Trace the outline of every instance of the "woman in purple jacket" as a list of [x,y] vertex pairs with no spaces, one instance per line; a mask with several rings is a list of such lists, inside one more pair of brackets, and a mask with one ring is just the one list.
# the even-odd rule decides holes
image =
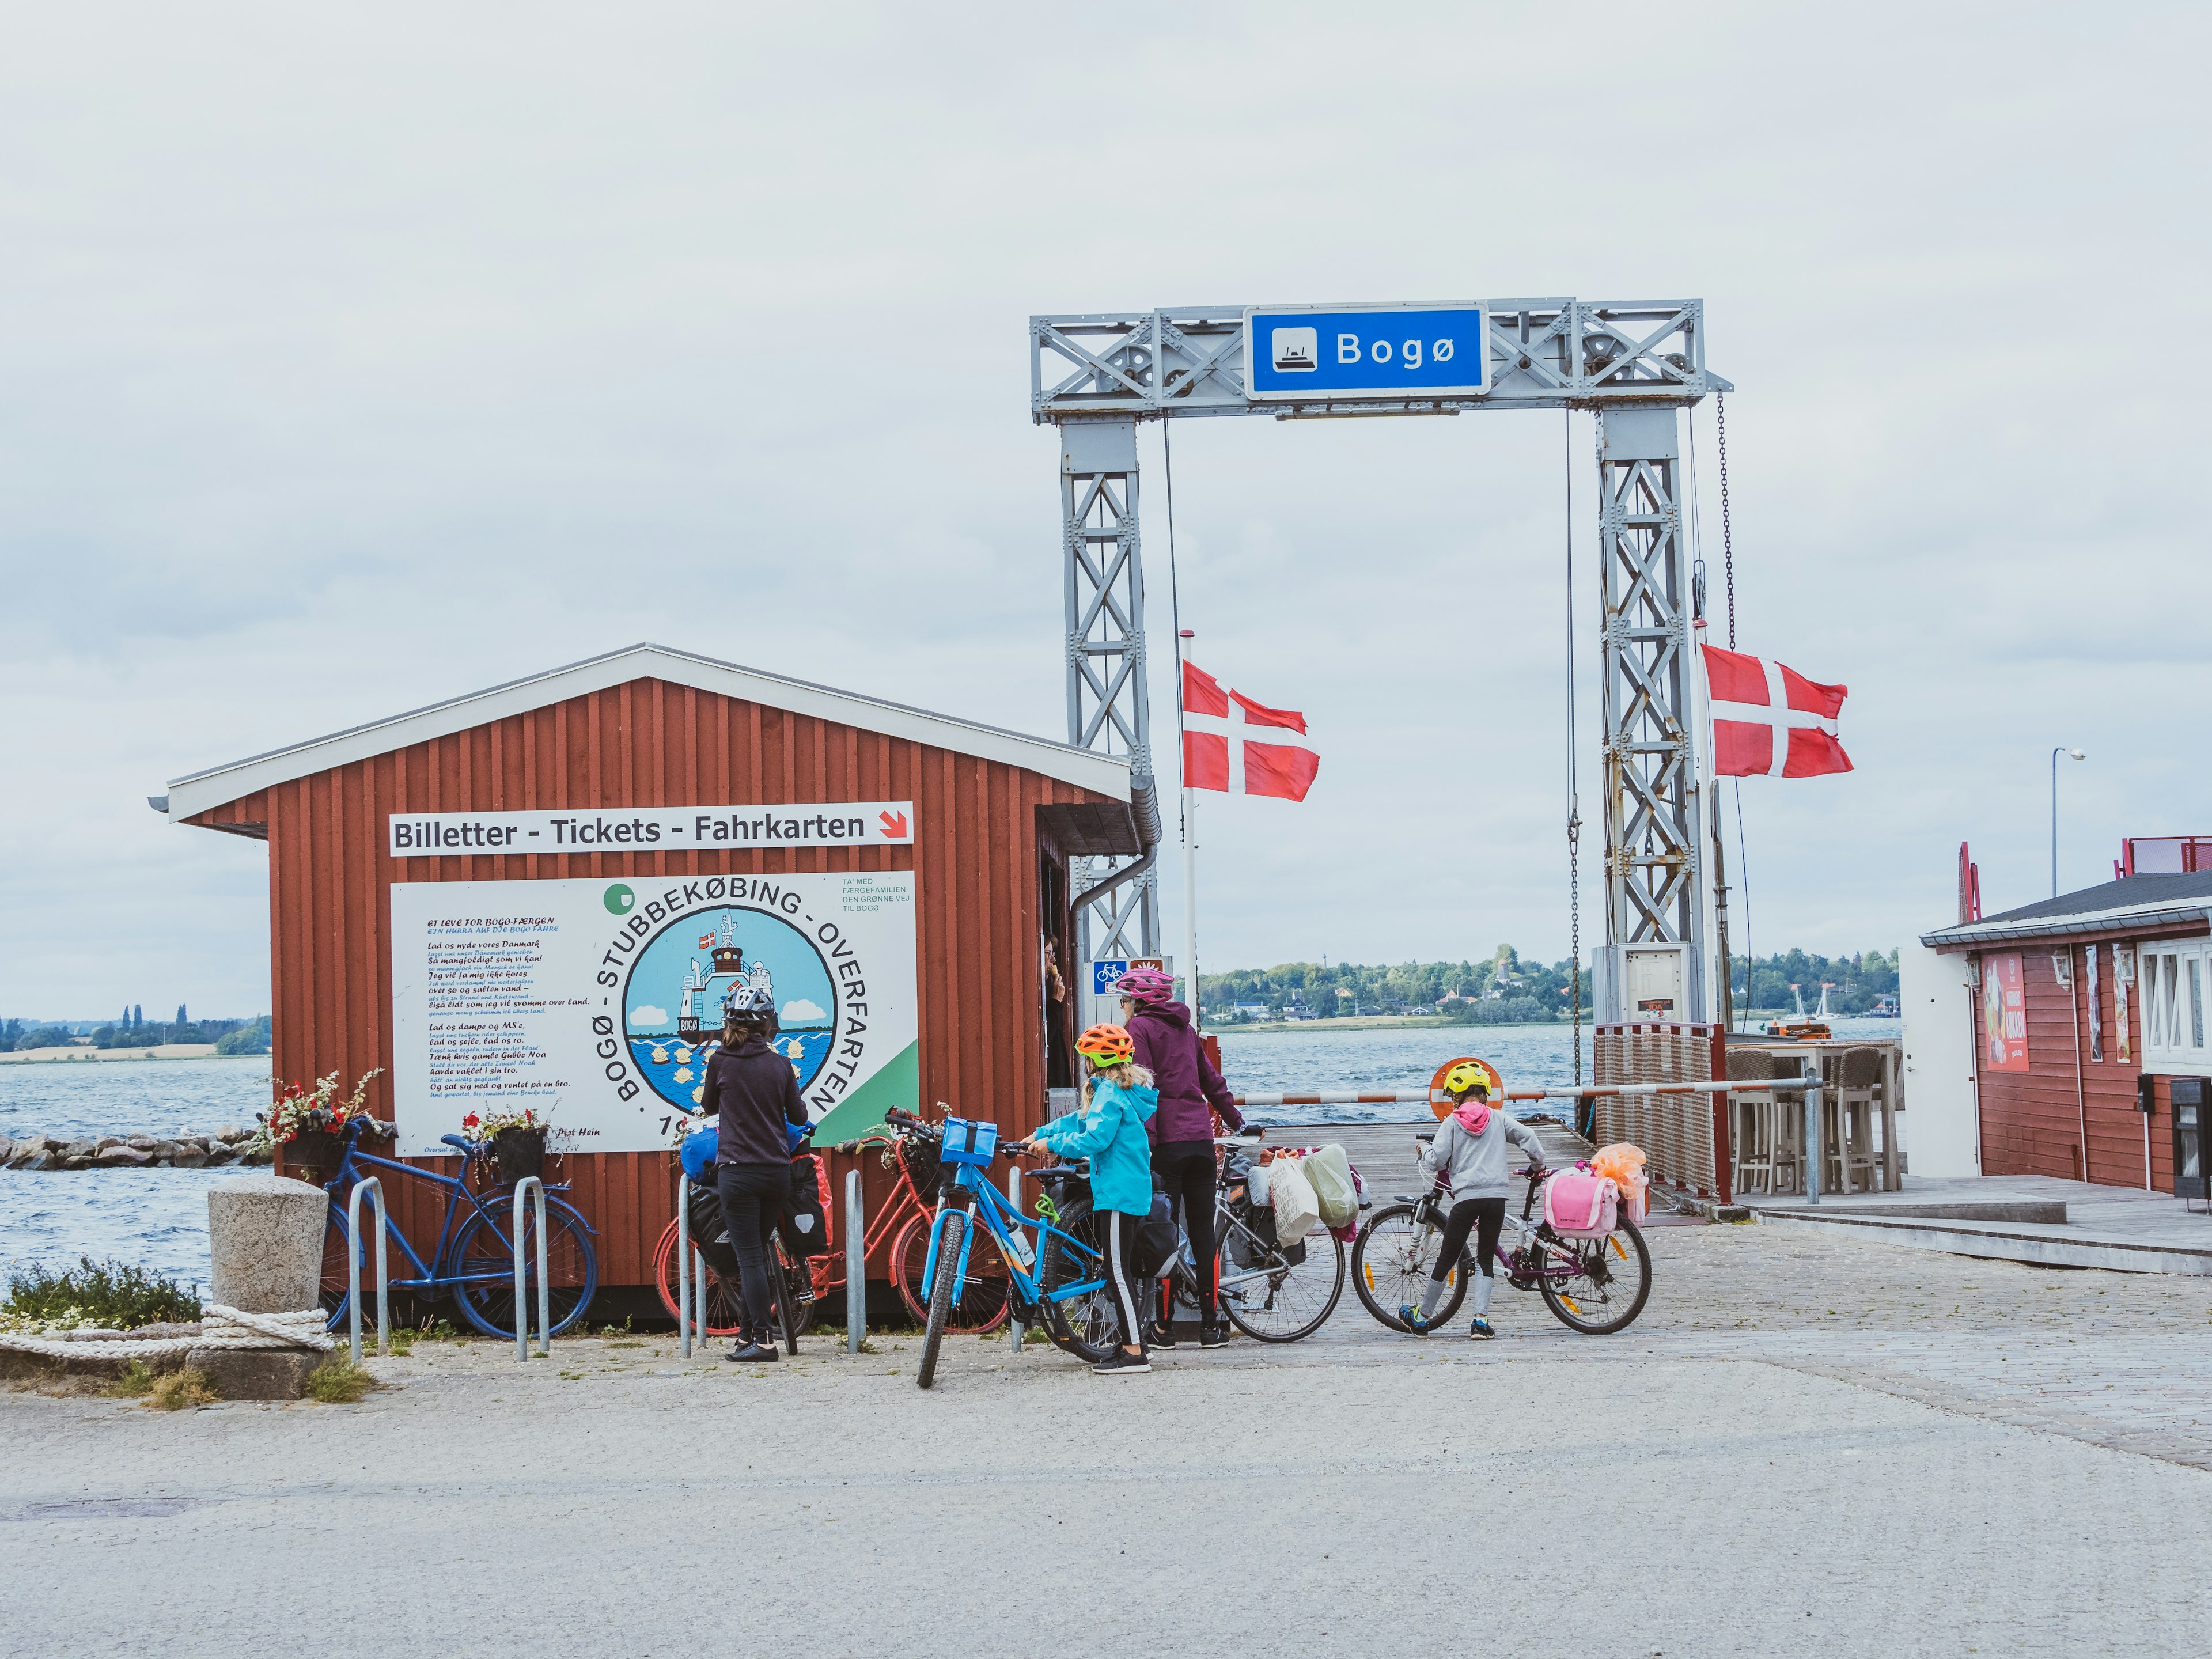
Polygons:
[[[1160,1099],[1148,1126],[1154,1170],[1172,1200],[1180,1200],[1195,1264],[1200,1302],[1200,1347],[1210,1348],[1224,1345],[1212,1269],[1215,1249],[1216,1113],[1234,1130],[1245,1127],[1225,1081],[1207,1058],[1187,1006],[1173,1000],[1173,981],[1161,970],[1139,968],[1117,981],[1125,1024],[1134,1043],[1137,1063],[1151,1073]],[[1171,1325],[1163,1322],[1152,1329],[1152,1346],[1171,1348],[1176,1345]]]

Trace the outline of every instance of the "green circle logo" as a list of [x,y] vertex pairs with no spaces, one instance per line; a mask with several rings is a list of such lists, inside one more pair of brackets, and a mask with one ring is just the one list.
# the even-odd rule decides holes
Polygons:
[[627,915],[633,909],[635,902],[634,891],[628,884],[616,884],[606,889],[603,897],[604,903],[608,911],[616,915]]

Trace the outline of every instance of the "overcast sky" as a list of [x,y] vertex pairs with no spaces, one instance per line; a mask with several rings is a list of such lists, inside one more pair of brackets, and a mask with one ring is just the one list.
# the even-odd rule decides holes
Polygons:
[[[172,776],[644,639],[1054,737],[1065,737],[1054,442],[1027,416],[1029,313],[1288,301],[1703,297],[1713,368],[1727,379],[1740,642],[1852,690],[1841,724],[1852,775],[1743,786],[1754,947],[1883,948],[1950,920],[1956,845],[1972,839],[1991,910],[2048,894],[2051,747],[2087,749],[2060,776],[2061,882],[2107,878],[2121,835],[2207,831],[2203,424],[2207,14],[2203,7],[35,7],[11,5],[0,61],[0,1012],[89,1018],[125,1004],[242,1014],[268,1006],[264,850],[161,823],[143,804]],[[1498,413],[1422,422],[1184,421],[1174,431],[1181,599],[1204,666],[1264,702],[1307,711],[1323,767],[1308,803],[1206,800],[1200,955],[1207,967],[1566,950],[1565,499],[1577,506],[1584,809],[1595,847],[1595,574],[1590,417]],[[1167,663],[1168,505],[1157,425],[1139,437],[1156,659]],[[1696,414],[1705,551],[1720,587],[1719,496],[1710,404]],[[1596,882],[1585,880],[1584,940],[1601,935]]]

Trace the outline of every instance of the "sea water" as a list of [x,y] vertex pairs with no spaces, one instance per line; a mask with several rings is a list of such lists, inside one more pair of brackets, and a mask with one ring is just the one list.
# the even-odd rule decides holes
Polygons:
[[[0,1273],[35,1260],[62,1268],[83,1255],[132,1261],[203,1287],[210,1276],[204,1199],[208,1184],[236,1170],[131,1170],[0,1173]],[[1308,1027],[1219,1032],[1224,1071],[1233,1088],[1249,1092],[1383,1091],[1421,1089],[1444,1061],[1469,1054],[1488,1060],[1511,1088],[1570,1086],[1575,1079],[1571,1028],[1535,1026],[1337,1030]],[[249,1126],[270,1097],[270,1066],[266,1058],[169,1061],[14,1063],[0,1065],[0,1134],[94,1135]],[[1391,1122],[1419,1116],[1419,1106],[1368,1105],[1255,1109],[1251,1116],[1261,1123]],[[1894,1039],[1901,1034],[1897,1020],[1834,1020],[1837,1036]],[[668,1042],[666,1060],[642,1057],[678,1090],[677,1045]],[[1582,1077],[1591,1077],[1589,1028],[1584,1028]],[[1522,1114],[1551,1108],[1522,1104]]]

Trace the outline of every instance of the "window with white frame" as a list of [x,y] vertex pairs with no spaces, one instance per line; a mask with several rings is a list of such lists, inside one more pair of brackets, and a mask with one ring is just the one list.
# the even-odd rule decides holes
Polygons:
[[2203,941],[2147,943],[2138,948],[2137,994],[2141,1000],[2143,1039],[2142,1070],[2212,1076],[2212,1050],[2207,1048],[2208,996],[2212,996],[2212,949]]

